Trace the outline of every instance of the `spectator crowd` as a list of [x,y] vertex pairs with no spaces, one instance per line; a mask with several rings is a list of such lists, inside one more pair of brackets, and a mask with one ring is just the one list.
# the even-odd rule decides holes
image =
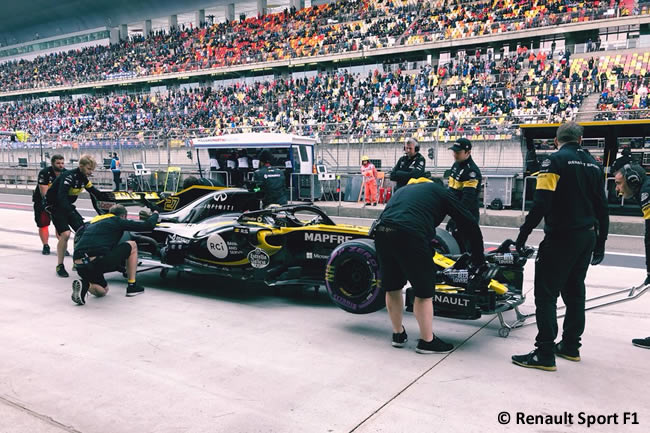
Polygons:
[[[233,65],[275,61],[434,41],[464,38],[611,17],[607,12],[612,2],[596,0],[543,0],[521,1],[512,0],[448,2],[444,0],[341,0],[332,3],[298,10],[292,9],[277,13],[191,28],[179,28],[156,32],[147,37],[137,36],[110,46],[99,46],[40,56],[32,60],[16,60],[0,64],[0,92],[102,81],[115,78],[156,75],[222,67]],[[637,8],[631,12],[623,7],[620,14],[640,13]]]

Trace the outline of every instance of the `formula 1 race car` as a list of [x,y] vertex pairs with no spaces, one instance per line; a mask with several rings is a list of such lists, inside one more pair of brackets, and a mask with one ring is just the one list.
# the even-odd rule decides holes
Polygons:
[[[335,223],[318,207],[311,205],[291,205],[238,213],[226,213],[208,218],[201,218],[203,209],[211,205],[212,200],[199,201],[156,227],[149,235],[156,242],[139,247],[141,263],[147,267],[143,270],[161,269],[162,277],[172,270],[190,273],[215,275],[240,280],[258,282],[270,286],[288,285],[309,287],[325,285],[329,295],[336,305],[349,312],[360,314],[374,312],[384,307],[384,297],[380,288],[381,272],[376,256],[373,240],[369,238],[369,228]],[[432,257],[439,270],[434,302],[437,315],[461,319],[477,319],[483,314],[498,314],[515,308],[525,300],[522,290],[524,265],[528,257],[514,250],[511,240],[486,254],[489,265],[476,269],[471,269],[468,256],[462,255],[454,238],[446,230],[438,229],[432,245]],[[407,310],[412,304],[411,292],[407,289]],[[501,333],[504,337],[510,329],[504,321]]]
[[281,206],[241,213],[228,213],[202,220],[198,223],[191,223],[197,218],[190,218],[193,212],[210,205],[210,199],[187,210],[187,218],[178,218],[177,222],[162,222],[147,236],[154,239],[156,244],[143,245],[139,248],[142,264],[161,269],[164,276],[171,269],[190,273],[218,275],[224,277],[261,282],[270,286],[286,285],[315,286],[322,285],[327,260],[335,247],[349,240],[368,237],[368,228],[349,225],[336,225],[319,207],[308,205]]
[[97,202],[91,194],[93,204],[98,214],[106,213],[113,204],[122,204],[126,206],[143,206],[160,212],[160,222],[188,223],[196,223],[209,218],[223,214],[240,213],[251,210],[257,210],[261,208],[261,203],[257,193],[241,188],[230,188],[193,186],[161,200],[157,193],[129,192],[104,192],[103,200]]
[[[255,192],[241,188],[193,185],[174,194],[164,194],[156,192],[104,191],[100,200],[91,195],[94,207],[98,214],[106,213],[113,204],[121,204],[125,206],[144,206],[158,211],[162,214],[177,211],[200,199],[204,199],[208,196],[214,197],[218,195],[223,198],[219,203],[224,210],[232,212],[242,212],[248,210],[260,209],[259,199]],[[236,195],[235,200],[230,200],[231,193]]]

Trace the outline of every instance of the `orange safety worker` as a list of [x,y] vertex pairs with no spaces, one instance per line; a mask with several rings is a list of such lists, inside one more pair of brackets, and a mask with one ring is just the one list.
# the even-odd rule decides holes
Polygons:
[[364,192],[365,196],[366,205],[371,205],[376,206],[377,202],[377,171],[374,165],[369,162],[369,157],[364,155],[361,159],[362,166],[361,167],[361,171],[363,178],[363,182],[365,190]]

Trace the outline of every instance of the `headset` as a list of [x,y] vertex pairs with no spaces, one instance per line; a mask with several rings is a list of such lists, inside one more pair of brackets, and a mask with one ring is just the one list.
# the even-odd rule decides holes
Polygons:
[[415,152],[419,152],[420,150],[420,146],[418,142],[415,138],[411,137],[405,140],[405,144],[406,144],[412,141],[413,143],[414,141],[415,146],[414,148]]
[[627,184],[630,188],[636,192],[640,189],[642,182],[640,175],[634,170],[630,164],[625,164],[622,169],[623,175]]

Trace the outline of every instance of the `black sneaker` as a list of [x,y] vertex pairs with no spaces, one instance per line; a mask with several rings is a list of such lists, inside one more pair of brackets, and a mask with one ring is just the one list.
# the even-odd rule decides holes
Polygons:
[[428,342],[421,339],[419,339],[415,351],[421,354],[446,353],[451,352],[454,348],[454,346],[441,340],[440,338],[434,336],[433,340]]
[[393,333],[392,336],[392,346],[398,348],[402,348],[408,340],[407,334],[404,328],[403,327],[403,331],[400,333]]
[[59,264],[61,265],[57,265],[56,270],[57,275],[60,277],[65,278],[69,277],[69,275],[64,266],[64,264]]
[[42,252],[43,255],[50,255],[50,246],[48,244],[44,244],[46,245],[43,245]]
[[554,351],[556,355],[560,357],[571,361],[578,362],[581,360],[580,356],[579,349],[575,349],[568,347],[561,341],[554,346]]
[[639,347],[647,349],[650,349],[650,337],[646,337],[648,338],[640,339],[633,339],[632,341],[633,345]]
[[371,205],[373,206],[377,206],[377,203],[375,202]]
[[84,280],[74,280],[72,284],[72,293],[71,297],[72,301],[80,305],[85,305],[85,298],[87,294],[89,287],[89,283]]
[[546,371],[556,371],[556,366],[554,356],[547,358],[541,358],[538,356],[538,352],[539,351],[535,350],[525,355],[513,355],[511,358],[513,363],[520,366],[528,368],[534,368]]
[[144,293],[144,287],[136,283],[131,284],[131,283],[127,285],[126,297],[131,297],[139,295],[143,293]]
[[70,254],[69,251],[66,250],[64,254],[65,257],[68,257],[72,255]]

